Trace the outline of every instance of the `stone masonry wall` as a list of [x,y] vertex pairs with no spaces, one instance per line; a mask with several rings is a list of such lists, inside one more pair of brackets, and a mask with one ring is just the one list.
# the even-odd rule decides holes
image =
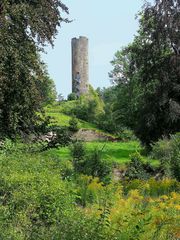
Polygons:
[[78,38],[73,38],[71,43],[72,47],[72,92],[77,94],[78,96],[88,93],[89,85],[89,75],[88,56],[88,39],[85,37],[80,37]]

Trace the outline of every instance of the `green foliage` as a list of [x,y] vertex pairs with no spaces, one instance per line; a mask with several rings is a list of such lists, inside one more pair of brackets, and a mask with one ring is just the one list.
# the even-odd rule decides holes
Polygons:
[[144,163],[143,160],[142,156],[138,152],[131,155],[131,160],[127,167],[127,169],[125,175],[128,179],[132,180],[133,179],[139,179],[144,180],[150,178],[154,173],[154,169],[148,164],[150,163]]
[[41,85],[40,89],[41,89],[43,101],[43,105],[53,104],[56,101],[57,95],[55,84],[53,80],[48,76],[48,73],[47,75],[42,83],[40,83]]
[[68,101],[72,101],[77,100],[77,95],[74,93],[72,93],[68,95],[67,99]]
[[40,117],[37,113],[42,111],[43,102],[47,100],[47,89],[50,85],[50,81],[40,57],[40,52],[46,43],[50,43],[53,44],[53,40],[57,32],[57,28],[60,24],[63,21],[67,22],[67,20],[62,18],[60,11],[64,11],[68,13],[68,8],[59,1],[20,1],[2,0],[0,4],[0,19],[1,23],[0,34],[0,53],[1,57],[0,68],[0,80],[1,84],[0,103],[0,127],[1,134],[12,137],[12,136],[23,133],[29,133],[34,131],[34,127],[39,121]]
[[[180,115],[179,86],[180,70],[179,72],[180,59],[179,55],[175,55],[172,47],[169,43],[177,44],[177,39],[179,39],[179,31],[169,33],[168,26],[172,21],[177,27],[176,10],[176,6],[173,7],[172,1],[168,4],[157,1],[157,6],[146,5],[140,15],[140,27],[137,35],[132,44],[121,50],[116,53],[112,64],[114,68],[110,75],[112,79],[117,85],[119,90],[118,97],[114,105],[115,120],[125,126],[134,130],[136,134],[144,144],[149,145],[163,136],[168,136],[180,130],[179,113]],[[164,13],[167,18],[165,18],[160,9],[166,9]],[[171,7],[171,11],[167,10]]]
[[50,148],[55,148],[62,147],[66,146],[70,144],[72,140],[71,139],[71,134],[72,134],[67,127],[53,126],[48,129],[51,130],[51,132],[52,136],[48,142],[46,148],[45,146],[45,150],[49,149]]
[[175,177],[179,182],[180,180],[180,133],[175,134],[177,135],[172,135],[171,138],[172,147],[173,151],[173,154],[171,158],[171,169],[173,177]]
[[76,142],[72,145],[71,149],[71,153],[73,160],[73,165],[76,172],[79,173],[94,177],[98,177],[101,181],[108,181],[111,172],[110,163],[109,165],[107,161],[102,160],[102,150],[96,149],[98,148],[93,149],[93,151],[89,153],[87,153],[85,146],[82,142]]
[[114,87],[110,87],[101,89],[99,88],[96,90],[98,94],[102,100],[104,104],[103,110],[105,110],[99,114],[96,120],[96,123],[99,128],[103,130],[112,134],[116,134],[118,135],[121,130],[122,126],[122,122],[118,121],[116,121],[116,115],[114,111],[114,105],[117,100],[118,94],[118,90],[117,86],[112,86]]
[[85,168],[83,169],[83,173],[90,176],[97,177],[101,180],[100,181],[106,182],[107,180],[107,183],[110,179],[111,168],[110,164],[106,161],[102,159],[102,151],[104,150],[100,150],[96,148],[95,148],[92,153],[88,155],[85,164]]
[[129,129],[123,128],[122,127],[121,132],[120,130],[118,137],[119,135],[119,138],[123,141],[132,141],[137,140],[136,136],[135,136],[133,131]]
[[114,116],[113,111],[110,104],[106,104],[104,108],[104,112],[100,113],[97,118],[96,121],[96,123],[98,127],[99,128],[103,130],[112,134],[118,134],[121,128],[121,126],[117,124],[118,123],[114,120]]
[[165,138],[160,140],[153,145],[152,148],[152,156],[160,160],[162,169],[164,170],[166,176],[171,176],[175,178],[179,181],[180,179],[180,136],[177,132],[177,134],[173,135],[172,134],[170,139]]
[[[49,105],[45,107],[45,115],[49,117],[50,117],[50,125],[68,126],[69,126],[69,121],[75,116],[72,116],[72,110],[77,103],[76,101],[63,101],[65,102],[61,102],[61,104],[57,104]],[[81,119],[77,119],[78,121],[78,125],[80,128],[93,129],[97,129],[95,125],[95,124],[90,123],[82,120]]]
[[[9,154],[4,161],[1,155],[1,159],[0,168],[3,173],[0,178],[1,185],[0,190],[1,201],[0,210],[1,215],[0,222],[0,239],[10,239],[51,239],[55,237],[62,239],[68,239],[75,234],[77,238],[81,237],[80,229],[83,224],[86,217],[78,211],[73,203],[75,201],[76,195],[71,185],[61,179],[59,172],[60,172],[61,164],[59,164],[60,159],[48,156],[37,153],[33,154],[26,153],[26,155],[20,152],[18,155],[16,151],[16,154]],[[77,220],[78,224],[76,225]]]
[[158,180],[158,181],[153,178],[151,178],[147,180],[138,179],[134,179],[129,181],[126,181],[122,182],[124,189],[125,194],[127,194],[132,190],[138,189],[138,190],[143,196],[156,197],[163,195],[169,194],[172,192],[179,192],[180,188],[180,185],[178,181],[177,180],[165,178],[161,180]]
[[[141,152],[143,149],[138,141],[132,141],[128,142],[87,142],[85,145],[88,153],[89,153],[93,152],[95,148],[102,149],[103,149],[102,154],[102,158],[106,161],[113,165],[123,167],[130,161],[130,155],[138,151]],[[63,158],[67,160],[71,158],[68,146],[64,148],[60,148],[59,151]],[[143,160],[146,162],[150,162],[152,166],[157,167],[159,166],[159,161],[154,159],[150,159],[146,156],[143,155]]]
[[13,151],[17,150],[16,149],[16,146],[14,142],[10,139],[7,138],[5,139],[1,142],[0,149],[1,153],[7,155]]
[[78,118],[82,120],[87,121],[93,122],[95,118],[97,104],[95,100],[85,100],[85,102],[82,98],[77,104],[73,110],[73,114]]
[[102,101],[95,90],[90,86],[89,88],[89,92],[87,95],[83,95],[77,100],[76,104],[72,110],[70,114],[72,115],[72,114],[76,116],[78,118],[82,120],[87,121],[91,123],[95,123],[98,115],[102,113],[103,111],[103,103]]
[[83,142],[78,141],[76,142],[71,146],[70,151],[71,149],[71,154],[73,161],[74,170],[77,172],[82,172],[84,168],[86,152],[85,146]]
[[169,139],[165,138],[161,140],[160,140],[153,145],[152,146],[152,151],[151,153],[153,158],[155,159],[159,159],[161,164],[161,168],[163,169],[165,175],[167,176],[171,176],[170,161],[171,157],[173,153],[172,147],[170,142]]
[[[0,214],[0,239],[30,239],[34,240],[39,239],[60,239],[64,240],[71,239],[78,240],[101,239],[105,240],[130,239],[155,239],[153,235],[162,236],[162,239],[172,239],[178,232],[179,218],[179,183],[171,179],[165,179],[158,181],[151,179],[147,181],[135,180],[127,182],[123,181],[123,186],[118,182],[116,183],[104,184],[96,177],[81,175],[73,175],[71,162],[62,155],[60,149],[52,149],[42,152],[38,151],[38,145],[26,145],[19,143],[10,143],[6,140],[7,150],[13,145],[13,151],[8,150],[8,154],[4,154],[3,150],[0,151]],[[32,151],[33,147],[37,151]]]
[[74,117],[72,117],[69,121],[69,130],[73,133],[77,132],[79,130],[79,126],[78,119]]

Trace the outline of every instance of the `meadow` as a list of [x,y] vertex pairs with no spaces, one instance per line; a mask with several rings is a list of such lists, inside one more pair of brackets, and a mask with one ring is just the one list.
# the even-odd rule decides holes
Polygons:
[[[51,125],[55,124],[61,126],[68,126],[69,124],[70,119],[72,118],[70,115],[72,109],[76,103],[76,101],[71,101],[69,102],[64,102],[60,104],[53,105],[50,105],[45,108],[45,112],[46,116],[52,117],[51,118]],[[95,125],[91,123],[84,121],[80,119],[78,119],[78,124],[79,128],[86,129],[92,129],[96,130],[97,129]],[[69,113],[69,115],[67,114],[64,113]]]
[[[155,240],[178,240],[180,231],[179,227],[180,205],[179,184],[176,180],[170,179],[165,179],[157,181],[153,179],[145,180],[136,180],[121,182],[122,181],[111,182],[105,185],[97,178],[75,173],[68,148],[51,149],[43,152],[40,145],[36,144],[16,144],[7,139],[4,147],[0,152],[0,169],[1,173],[0,178],[0,239],[5,239],[22,240],[29,239],[34,240],[39,239],[50,240],[48,239],[65,240],[71,239],[76,240],[82,239],[85,240],[97,240],[101,239],[124,240],[150,239]],[[113,158],[123,162],[128,161],[128,155],[137,150],[139,146],[137,142],[131,142],[127,143],[106,143]],[[91,151],[95,146],[103,147],[103,143],[89,143],[88,150]],[[117,147],[121,147],[122,151],[117,152]],[[110,155],[105,157],[108,159]]]
[[[144,150],[138,141],[118,142],[111,142],[105,141],[103,142],[87,142],[85,145],[88,152],[92,152],[95,148],[102,152],[102,158],[107,161],[111,163],[122,167],[129,162],[130,162],[130,157],[133,153],[138,152]],[[71,159],[69,147],[64,147],[57,150],[55,150],[57,155],[61,158],[69,160],[70,159]],[[143,156],[144,163],[145,162],[149,162],[154,166],[158,166],[159,162],[160,161],[156,160],[150,158],[146,156]]]

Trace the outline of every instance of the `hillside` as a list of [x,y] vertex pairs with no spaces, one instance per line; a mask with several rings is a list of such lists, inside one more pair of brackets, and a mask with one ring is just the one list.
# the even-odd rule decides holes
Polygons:
[[[72,108],[76,105],[76,101],[66,101],[68,102],[63,102],[59,104],[50,105],[45,108],[45,110],[46,116],[50,116],[52,118],[51,120],[51,124],[56,124],[60,126],[67,126],[69,125],[69,121],[71,118],[71,116],[70,116]],[[78,121],[79,127],[85,129],[92,129],[97,130],[96,126],[94,124],[90,123],[87,122],[79,119],[77,119]]]
[[[170,234],[175,240],[179,234],[179,207],[180,195],[177,193],[179,188],[179,183],[174,180],[167,179],[156,181],[152,179],[144,181],[138,180],[134,180],[127,182],[113,182],[106,184],[101,183],[98,177],[94,178],[90,176],[79,174],[74,170],[73,163],[67,148],[53,149],[41,152],[41,145],[15,144],[8,140],[5,144],[4,148],[0,151],[0,167],[1,173],[0,180],[1,184],[0,199],[1,203],[0,208],[0,239],[13,239],[22,240],[27,239],[34,240],[39,239],[50,240],[48,239],[65,240],[69,239],[78,240],[97,240],[101,239],[110,240],[123,239],[127,240],[131,239],[160,239],[165,240]],[[114,143],[110,146],[107,142],[108,161],[116,160],[124,162],[128,161],[128,155],[139,148],[137,143]],[[102,147],[102,143],[93,143],[88,146],[89,151],[95,147]],[[121,232],[116,230],[121,228]],[[136,230],[141,228],[141,232]],[[154,238],[155,235],[160,237]]]
[[[20,141],[13,142],[7,138],[0,150],[0,167],[1,173],[0,180],[1,184],[0,199],[1,203],[0,208],[0,239],[29,240],[41,239],[45,240],[54,239],[92,240],[143,239],[160,239],[164,240],[177,239],[179,232],[179,204],[180,200],[179,189],[179,182],[174,179],[164,178],[155,179],[147,169],[159,169],[159,162],[144,155],[140,155],[144,150],[138,140],[114,141],[108,139],[83,143],[71,143],[64,147],[44,148],[46,142],[24,143]],[[68,127],[71,117],[64,113],[64,108],[70,109],[75,102],[66,102],[61,105],[47,106],[45,115],[53,117],[51,124]],[[93,130],[102,134],[107,135],[91,124],[77,119],[80,127],[89,131]]]
[[[126,163],[130,161],[130,155],[138,151],[142,151],[139,141],[133,141],[123,142],[121,141],[117,142],[112,139],[116,139],[116,137],[97,128],[94,124],[84,121],[77,119],[80,130],[77,135],[76,133],[74,138],[78,137],[79,140],[85,139],[87,142],[86,146],[89,151],[91,151],[95,148],[102,149],[103,147],[103,155],[104,159],[122,166]],[[66,102],[62,102],[61,104],[57,104],[52,106],[48,106],[46,109],[46,116],[52,117],[51,124],[56,124],[60,126],[68,126],[71,118],[70,114],[72,109],[76,103],[76,101],[68,101]],[[63,159],[66,158],[70,158],[69,152],[69,148],[62,148],[58,150],[60,155]],[[144,156],[144,161],[150,161],[154,165],[158,165],[158,161],[150,159]],[[85,134],[90,135],[89,137],[87,136],[84,137]],[[70,113],[68,115],[63,112]],[[82,132],[86,132],[83,135]],[[92,135],[94,135],[94,139],[93,137]]]

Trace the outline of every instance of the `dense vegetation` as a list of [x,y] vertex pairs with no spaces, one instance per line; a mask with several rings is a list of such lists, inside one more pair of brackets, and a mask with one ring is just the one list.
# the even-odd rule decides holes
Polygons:
[[[71,240],[178,240],[180,236],[180,132],[180,84],[180,4],[179,0],[156,0],[154,5],[146,3],[139,15],[140,28],[133,42],[116,53],[112,63],[113,69],[109,75],[114,85],[108,88],[94,90],[91,86],[88,95],[78,97],[73,93],[68,96],[68,100],[64,100],[61,94],[57,96],[54,83],[47,73],[46,67],[39,57],[46,43],[53,45],[53,41],[61,22],[70,22],[62,17],[62,11],[69,13],[67,8],[60,0],[41,0],[37,1],[1,0],[0,5],[0,51],[1,55],[0,70],[0,173],[0,240],[36,240],[40,239]],[[83,141],[81,137],[83,133],[94,135],[96,140]]]
[[36,145],[15,144],[7,139],[4,146],[1,151],[0,156],[0,164],[1,174],[0,178],[1,186],[0,195],[1,202],[0,211],[1,215],[0,222],[0,239],[40,239],[84,239],[135,239],[178,239],[179,233],[179,205],[180,197],[177,191],[179,191],[179,183],[175,180],[169,179],[165,179],[157,181],[152,178],[148,180],[136,180],[117,182],[113,182],[104,184],[96,177],[78,174],[72,163],[70,158],[65,160],[61,157],[60,150],[50,150],[43,152],[39,152],[40,148]]
[[63,20],[67,23],[67,19],[63,19],[61,15],[60,10],[68,13],[68,8],[59,1],[50,0],[34,1],[25,1],[1,0],[0,5],[0,53],[1,57],[0,66],[0,110],[0,130],[1,134],[11,137],[13,137],[18,134],[27,133],[34,131],[37,124],[39,124],[39,116],[36,112],[42,112],[43,103],[47,100],[48,90],[51,90],[51,81],[50,81],[43,63],[39,55],[46,43],[53,44],[53,40],[57,32],[57,28]]
[[[179,89],[180,83],[180,45],[179,40],[180,36],[179,13],[179,1],[157,1],[154,6],[147,4],[139,15],[140,27],[138,33],[131,44],[116,53],[112,63],[114,68],[110,74],[110,76],[117,87],[110,89],[111,95],[115,94],[118,98],[111,100],[112,111],[117,127],[121,124],[134,130],[136,135],[141,139],[142,143],[149,145],[163,136],[168,136],[173,133],[180,131],[180,93]],[[108,107],[107,113],[109,117],[110,108]],[[107,96],[107,89],[104,94]]]

